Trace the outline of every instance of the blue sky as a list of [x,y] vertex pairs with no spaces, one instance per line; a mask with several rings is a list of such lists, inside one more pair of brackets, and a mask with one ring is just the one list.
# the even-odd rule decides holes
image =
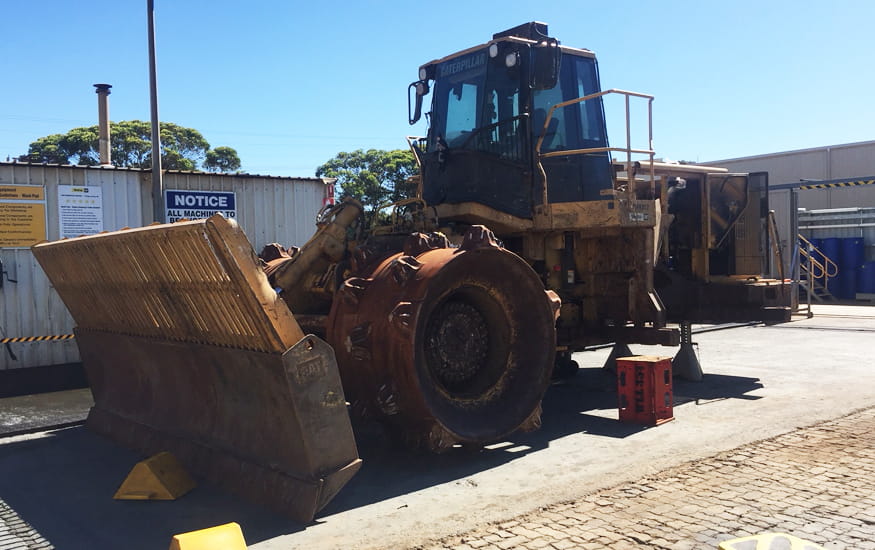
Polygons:
[[[407,125],[407,85],[416,78],[419,64],[489,40],[493,33],[533,19],[548,22],[551,34],[567,45],[592,49],[598,56],[603,88],[619,88],[654,94],[654,144],[659,156],[677,160],[703,161],[875,139],[875,49],[869,36],[875,16],[875,1],[611,1],[492,2],[444,0],[439,2],[389,1],[334,2],[193,0],[155,0],[160,119],[199,129],[213,146],[226,145],[237,148],[246,172],[287,176],[313,176],[316,167],[339,152],[363,148],[406,148],[405,135],[423,135],[424,125]],[[42,136],[96,123],[96,98],[92,83],[112,83],[111,120],[149,119],[146,0],[0,0],[4,86],[0,86],[0,159],[25,153],[30,142]],[[614,146],[623,138],[622,119],[613,115],[618,106],[608,105],[609,135]]]

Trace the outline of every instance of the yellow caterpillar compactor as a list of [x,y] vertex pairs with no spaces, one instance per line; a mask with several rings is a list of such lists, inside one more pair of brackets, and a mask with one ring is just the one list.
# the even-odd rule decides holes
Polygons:
[[361,205],[349,199],[322,211],[314,237],[297,251],[268,245],[259,258],[235,223],[219,217],[146,227],[36,245],[32,250],[77,322],[76,337],[95,400],[87,426],[143,453],[170,451],[194,472],[298,520],[310,521],[360,467],[349,415],[377,419],[409,446],[438,452],[458,444],[475,447],[540,425],[540,403],[553,375],[574,371],[571,353],[601,343],[677,345],[690,322],[786,320],[790,293],[783,281],[764,279],[769,248],[766,174],[730,174],[716,168],[654,163],[652,150],[608,146],[602,100],[608,93],[650,105],[652,96],[617,90],[601,91],[594,53],[560,45],[543,23],[528,23],[495,35],[491,41],[420,66],[419,79],[408,88],[410,124],[420,118],[425,97],[431,95],[427,137],[408,139],[421,169],[417,197],[394,205],[387,223],[365,227]]

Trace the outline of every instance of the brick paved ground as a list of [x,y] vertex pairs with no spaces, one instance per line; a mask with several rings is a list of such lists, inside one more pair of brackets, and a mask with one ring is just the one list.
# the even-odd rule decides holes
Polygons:
[[836,549],[875,550],[875,407],[843,418],[742,447],[703,460],[685,464],[637,481],[595,493],[573,502],[555,505],[525,516],[418,547],[425,550],[588,549],[654,548],[659,549],[716,549],[720,541],[770,531],[781,531]]
[[53,547],[23,520],[10,508],[0,499],[0,549],[5,550],[27,550],[48,549]]

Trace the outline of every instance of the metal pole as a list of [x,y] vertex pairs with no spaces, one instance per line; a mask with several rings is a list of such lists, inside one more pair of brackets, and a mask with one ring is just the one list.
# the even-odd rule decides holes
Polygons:
[[148,37],[149,49],[150,91],[151,117],[152,159],[152,183],[153,205],[153,221],[164,222],[164,190],[162,176],[161,153],[157,94],[156,58],[155,51],[154,10],[154,0],[147,0]]
[[625,93],[626,138],[627,165],[627,195],[630,199],[634,197],[635,187],[635,176],[632,165],[631,138],[630,115],[630,96]]
[[663,196],[656,197],[655,177],[654,160],[653,130],[652,117],[652,108],[653,98],[648,98],[648,149],[650,150],[649,157],[650,168],[649,170],[651,198],[664,198]]
[[110,130],[110,126],[108,109],[108,96],[110,92],[111,85],[107,84],[94,84],[98,98],[98,117],[99,137],[98,144],[100,165],[111,165]]

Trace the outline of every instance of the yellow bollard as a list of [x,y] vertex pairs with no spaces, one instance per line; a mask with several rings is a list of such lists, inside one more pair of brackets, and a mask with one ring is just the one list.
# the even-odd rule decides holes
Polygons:
[[169,550],[246,550],[246,544],[239,524],[232,522],[222,525],[176,535],[172,538]]

